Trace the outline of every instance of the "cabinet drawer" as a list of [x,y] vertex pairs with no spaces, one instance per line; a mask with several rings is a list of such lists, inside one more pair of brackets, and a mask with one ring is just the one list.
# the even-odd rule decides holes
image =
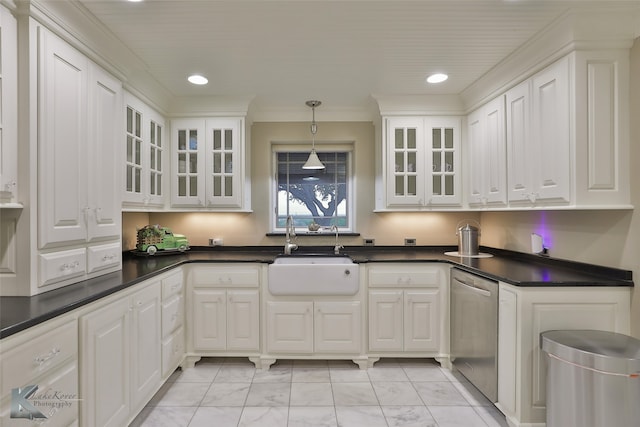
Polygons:
[[248,265],[201,267],[192,267],[190,280],[194,287],[258,287],[260,282],[260,266]]
[[77,324],[74,320],[62,326],[49,331],[2,354],[1,368],[2,374],[0,378],[2,382],[0,396],[5,396],[11,393],[11,389],[31,384],[33,380],[63,364],[67,360],[76,355],[78,347],[77,336]]
[[162,336],[165,337],[175,330],[177,328],[183,324],[183,299],[181,295],[174,295],[171,299],[167,300],[162,303]]
[[[77,361],[73,360],[62,368],[41,379],[35,384],[24,384],[28,385],[37,385],[38,389],[32,397],[28,399],[38,411],[48,418],[42,424],[22,418],[11,418],[11,397],[7,396],[2,402],[0,413],[0,424],[4,427],[22,427],[43,425],[49,427],[65,427],[77,425],[79,410],[78,391],[78,370]],[[41,396],[44,400],[38,400],[37,396]]]
[[444,279],[441,268],[433,267],[403,265],[402,266],[384,267],[370,267],[368,273],[368,283],[369,287],[438,287]]
[[170,375],[177,367],[181,361],[184,354],[184,329],[180,328],[162,342],[162,377],[164,378]]
[[180,294],[183,288],[183,280],[182,269],[177,273],[162,279],[162,299],[165,300],[173,295]]
[[119,242],[110,244],[89,247],[87,255],[88,265],[88,273],[90,273],[104,269],[120,266],[121,262],[121,251]]
[[40,276],[39,285],[40,287],[71,278],[83,276],[86,272],[86,250],[85,248],[49,253],[39,255],[39,262]]

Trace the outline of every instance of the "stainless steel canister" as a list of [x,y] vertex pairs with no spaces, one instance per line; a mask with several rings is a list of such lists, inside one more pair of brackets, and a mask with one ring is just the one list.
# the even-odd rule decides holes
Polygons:
[[479,228],[472,225],[467,222],[466,224],[457,228],[458,242],[458,251],[459,255],[465,256],[474,255],[478,255],[479,251]]

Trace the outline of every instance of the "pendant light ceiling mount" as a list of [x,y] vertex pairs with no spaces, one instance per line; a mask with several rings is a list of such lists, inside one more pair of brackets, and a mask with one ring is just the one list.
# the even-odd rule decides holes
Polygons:
[[317,125],[315,121],[315,108],[321,105],[321,101],[315,100],[306,101],[306,105],[312,108],[312,122],[310,128],[312,136],[312,149],[308,159],[306,163],[302,167],[302,169],[318,170],[325,169],[325,167],[319,159],[315,150],[315,135],[317,131]]

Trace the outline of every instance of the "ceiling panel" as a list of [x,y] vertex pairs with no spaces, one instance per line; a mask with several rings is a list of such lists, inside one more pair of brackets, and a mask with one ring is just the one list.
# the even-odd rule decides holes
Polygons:
[[[404,1],[400,0],[292,1],[146,0],[135,4],[122,0],[81,0],[82,4],[103,23],[143,61],[160,84],[175,96],[220,95],[254,96],[262,108],[303,104],[305,99],[320,98],[324,104],[344,108],[360,108],[372,94],[444,94],[459,93],[517,48],[556,19],[577,2],[528,0],[512,1],[490,0]],[[451,76],[447,82],[436,86],[426,84],[424,80],[433,71],[445,71]],[[195,87],[186,82],[186,76],[194,72],[205,74],[211,83],[203,87]]]

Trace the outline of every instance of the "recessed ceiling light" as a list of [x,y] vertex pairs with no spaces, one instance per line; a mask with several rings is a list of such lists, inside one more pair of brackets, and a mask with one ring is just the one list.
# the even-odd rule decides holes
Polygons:
[[441,73],[436,73],[431,75],[427,78],[427,82],[432,84],[439,83],[446,81],[448,79],[448,75]]
[[188,77],[188,81],[193,84],[198,85],[204,85],[208,83],[208,79],[206,77],[199,75],[195,74]]
[[128,0],[126,1],[133,2],[141,2],[144,0]]

